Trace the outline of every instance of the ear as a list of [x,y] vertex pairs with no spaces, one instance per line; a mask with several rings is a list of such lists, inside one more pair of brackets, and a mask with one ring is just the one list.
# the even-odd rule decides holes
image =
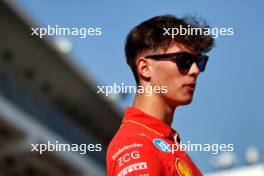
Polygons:
[[151,71],[150,67],[149,60],[143,57],[139,57],[138,59],[137,57],[136,64],[139,75],[142,79],[147,79],[149,80],[151,76]]

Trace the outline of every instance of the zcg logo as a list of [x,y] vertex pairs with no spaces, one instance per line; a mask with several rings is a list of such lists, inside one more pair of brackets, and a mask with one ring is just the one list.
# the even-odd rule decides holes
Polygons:
[[119,158],[118,157],[119,167],[120,167],[124,164],[128,162],[133,159],[134,160],[140,158],[140,155],[138,151],[132,151],[134,152],[124,154],[124,155]]

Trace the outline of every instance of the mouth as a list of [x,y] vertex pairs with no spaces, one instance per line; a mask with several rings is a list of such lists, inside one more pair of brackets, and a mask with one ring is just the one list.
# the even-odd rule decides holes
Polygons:
[[182,85],[187,88],[189,90],[194,91],[196,86],[196,83],[194,82],[186,84]]

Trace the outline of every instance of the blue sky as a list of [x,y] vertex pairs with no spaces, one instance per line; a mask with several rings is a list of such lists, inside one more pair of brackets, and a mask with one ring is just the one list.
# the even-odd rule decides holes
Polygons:
[[[256,145],[260,152],[260,156],[264,155],[263,131],[264,127],[263,111],[264,87],[263,71],[264,61],[262,51],[264,51],[263,23],[264,15],[263,8],[264,2],[260,0],[251,1],[247,0],[243,1],[235,0],[231,1],[189,0],[184,1],[144,0],[125,1],[121,0],[107,1],[100,0],[94,1],[64,1],[60,0],[54,1],[50,0],[42,1],[21,0],[16,1],[32,19],[41,26],[54,25],[65,27],[101,27],[103,34],[100,36],[83,39],[76,37],[69,37],[73,44],[72,57],[77,64],[99,84],[111,85],[115,82],[135,85],[132,74],[126,64],[123,50],[125,37],[131,28],[144,20],[157,15],[172,14],[181,17],[187,15],[195,15],[205,18],[210,26],[217,27],[234,27],[234,36],[219,36],[216,40],[216,47],[209,53],[210,59],[205,73],[200,75],[193,103],[188,106],[177,108],[173,127],[181,134],[183,141],[190,141],[194,143],[235,143],[234,153],[238,157],[237,166],[244,164],[243,153],[248,146]],[[208,163],[216,156],[203,152],[195,152],[190,154],[203,172],[216,170]],[[120,103],[122,108],[132,103],[133,94],[127,100]],[[263,156],[260,160],[264,162]]]

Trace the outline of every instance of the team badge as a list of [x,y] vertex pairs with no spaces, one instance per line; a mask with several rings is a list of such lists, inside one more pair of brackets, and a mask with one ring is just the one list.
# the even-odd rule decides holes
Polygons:
[[164,152],[171,152],[171,150],[170,145],[166,142],[160,139],[153,139],[153,143],[155,146],[155,147]]
[[184,161],[179,158],[177,158],[175,164],[178,172],[180,176],[192,176],[190,168],[189,169],[188,165],[186,165]]

